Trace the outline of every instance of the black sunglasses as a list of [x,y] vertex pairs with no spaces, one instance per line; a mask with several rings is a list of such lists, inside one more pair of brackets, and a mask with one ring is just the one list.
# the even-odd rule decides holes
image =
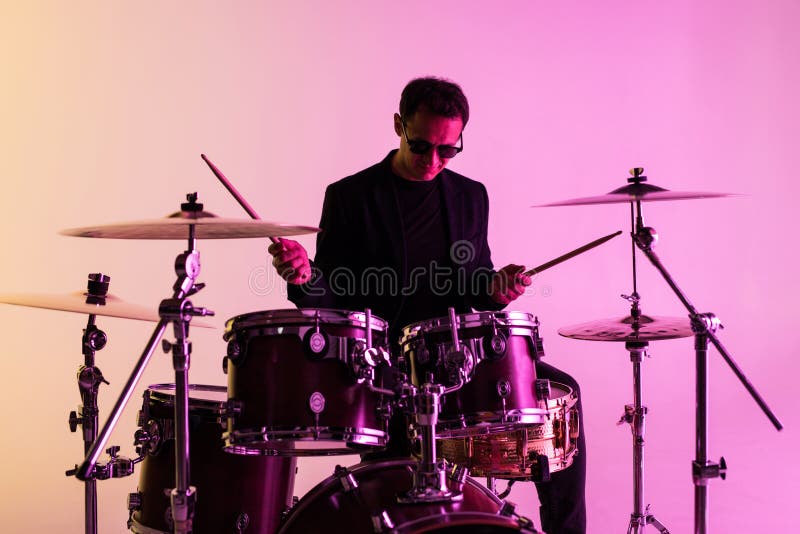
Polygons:
[[424,140],[413,140],[409,138],[406,129],[405,121],[401,120],[402,129],[411,152],[419,155],[426,154],[434,146],[440,158],[447,159],[452,158],[463,150],[463,132],[460,134],[459,139],[460,146],[444,145],[436,145]]

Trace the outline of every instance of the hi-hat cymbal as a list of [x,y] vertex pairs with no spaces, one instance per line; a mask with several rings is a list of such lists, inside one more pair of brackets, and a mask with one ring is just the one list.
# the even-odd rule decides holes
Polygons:
[[[157,309],[152,308],[126,302],[110,293],[103,298],[104,303],[100,304],[87,303],[88,291],[78,291],[73,293],[63,294],[0,294],[0,303],[55,310],[114,317],[154,322],[158,322],[160,318]],[[193,319],[190,325],[206,328],[216,328],[203,320]]]
[[557,331],[561,336],[577,339],[599,341],[641,342],[694,336],[688,317],[674,317],[641,315],[636,321],[632,316],[620,318],[596,320],[561,328]]
[[320,228],[259,220],[222,218],[205,211],[191,212],[181,211],[173,214],[166,218],[118,223],[98,226],[67,229],[59,232],[63,235],[83,237],[125,239],[187,239],[189,233],[188,226],[194,225],[196,239],[223,239],[277,237],[301,235],[319,232]]

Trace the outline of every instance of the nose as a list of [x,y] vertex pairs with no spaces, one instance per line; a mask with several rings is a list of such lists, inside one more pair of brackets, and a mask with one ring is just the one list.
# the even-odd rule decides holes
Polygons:
[[423,156],[426,165],[434,167],[440,165],[440,158],[436,149],[436,147],[431,147]]

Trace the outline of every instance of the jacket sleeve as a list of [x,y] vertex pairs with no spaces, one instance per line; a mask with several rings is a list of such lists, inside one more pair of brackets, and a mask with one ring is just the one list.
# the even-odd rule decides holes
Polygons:
[[491,258],[491,253],[488,241],[488,227],[489,201],[486,188],[480,183],[480,194],[475,196],[476,210],[480,223],[479,231],[475,237],[473,244],[476,255],[474,267],[470,275],[473,291],[469,296],[468,305],[475,310],[488,311],[497,311],[503,309],[506,305],[497,303],[489,296],[490,282],[495,272]]
[[346,211],[334,183],[326,189],[319,226],[321,230],[317,236],[316,252],[315,257],[311,262],[312,274],[310,281],[302,285],[288,284],[288,298],[299,308],[337,308],[342,307],[340,303],[341,297],[330,284],[330,278],[331,274],[348,254],[352,243],[352,239],[348,240],[347,221],[345,215]]

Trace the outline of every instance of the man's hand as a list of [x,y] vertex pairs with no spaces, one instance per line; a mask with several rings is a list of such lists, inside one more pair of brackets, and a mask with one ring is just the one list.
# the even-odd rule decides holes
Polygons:
[[510,264],[497,271],[493,279],[489,295],[491,299],[500,304],[506,305],[515,300],[524,292],[526,287],[531,285],[532,281],[529,276],[524,275],[525,267],[520,265]]
[[303,246],[297,242],[292,240],[281,238],[277,238],[277,242],[270,245],[268,251],[273,257],[272,263],[279,275],[289,283],[294,284],[302,284],[309,281],[311,277],[311,268],[307,253]]

